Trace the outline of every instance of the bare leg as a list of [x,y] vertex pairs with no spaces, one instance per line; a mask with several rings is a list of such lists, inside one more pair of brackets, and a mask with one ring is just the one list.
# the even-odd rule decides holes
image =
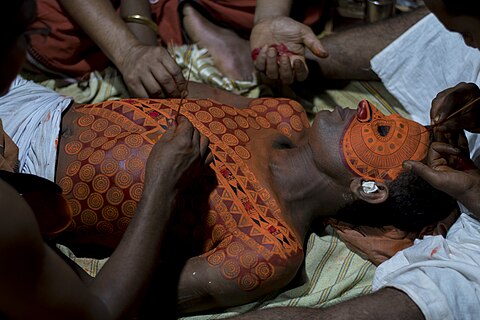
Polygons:
[[183,23],[187,33],[193,42],[198,44],[200,47],[208,49],[218,69],[226,76],[232,79],[239,80],[251,80],[254,69],[250,54],[250,48],[248,40],[240,38],[234,31],[220,27],[209,21],[190,5],[185,5],[183,12],[184,16]]

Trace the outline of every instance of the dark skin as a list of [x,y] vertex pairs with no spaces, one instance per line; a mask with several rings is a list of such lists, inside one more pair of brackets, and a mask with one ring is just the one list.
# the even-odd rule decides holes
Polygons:
[[[252,50],[260,49],[259,53],[254,62],[255,68],[269,79],[286,85],[312,78],[320,77],[324,79],[341,79],[378,80],[377,76],[370,70],[370,61],[373,57],[415,23],[425,16],[429,11],[423,7],[413,12],[375,23],[347,29],[326,36],[319,40],[309,27],[289,17],[292,0],[274,1],[257,1],[255,24],[251,34],[250,42]],[[288,48],[289,54],[284,54],[271,45],[283,44]],[[307,66],[308,61],[319,70],[311,71]]]
[[[458,132],[463,129],[473,132],[479,132],[480,126],[476,113],[472,112],[462,118],[457,118],[443,124],[434,130],[438,140],[442,140],[433,143],[430,148],[426,164],[413,161],[405,161],[404,168],[415,172],[435,187],[455,197],[468,207],[476,216],[480,218],[480,209],[478,203],[478,196],[480,192],[480,171],[473,164],[465,153],[465,137]],[[350,300],[325,309],[295,308],[273,308],[250,313],[235,319],[364,319],[424,319],[423,314],[416,304],[402,291],[386,287],[374,293]],[[432,103],[431,116],[433,125],[440,123],[450,114],[459,109],[474,98],[478,97],[478,86],[464,83],[440,93]],[[480,20],[479,16],[467,16],[454,17],[447,12],[440,0],[425,0],[426,5],[440,20],[444,25],[452,31],[462,33],[467,44],[479,48],[480,30],[477,24]],[[462,171],[453,168],[460,164],[467,169]],[[388,308],[384,307],[388,300]]]
[[[342,193],[355,193],[360,186],[360,179],[345,168],[338,152],[338,144],[326,143],[327,140],[340,140],[344,127],[357,112],[349,109],[345,113],[335,112],[323,112],[318,114],[314,126],[301,132],[295,132],[289,140],[276,130],[259,130],[249,147],[256,151],[248,165],[260,183],[274,196],[281,207],[280,218],[285,220],[300,241],[304,241],[309,231],[309,227],[315,218],[322,215],[331,215],[346,203]],[[195,312],[250,302],[288,284],[296,273],[303,260],[302,252],[291,258],[287,266],[276,269],[275,276],[254,290],[242,291],[235,281],[229,281],[224,278],[217,268],[213,268],[203,256],[196,256],[189,258],[182,270],[178,286],[178,307],[185,312]],[[69,157],[63,151],[66,143],[77,136],[79,128],[75,119],[81,116],[73,105],[64,115],[62,121],[62,137],[60,141],[57,165],[57,179],[61,179],[70,163]],[[215,94],[215,99],[230,104],[236,102],[242,107],[249,99],[239,97],[233,101],[234,95],[221,91],[210,91],[193,84],[189,91],[196,95]],[[332,157],[322,156],[321,163],[314,160],[322,154],[332,155]],[[318,197],[318,189],[327,190],[322,197]],[[348,198],[353,201],[355,195]]]
[[[461,83],[439,93],[433,101],[430,114],[431,122],[434,127],[435,136],[438,143],[432,145],[431,150],[432,165],[428,166],[415,162],[407,162],[406,167],[411,169],[435,187],[451,195],[460,201],[473,213],[480,217],[480,206],[477,201],[480,193],[480,170],[465,157],[466,142],[463,136],[463,130],[476,133],[480,132],[480,124],[478,114],[478,102],[473,103],[469,112],[464,112],[446,121],[448,116],[460,109],[480,96],[480,89],[474,83]],[[480,15],[464,15],[456,16],[450,15],[441,1],[437,0],[426,0],[426,4],[429,8],[449,30],[460,33],[463,37],[466,44],[474,48],[480,49]],[[459,170],[450,164],[458,158],[462,159],[462,165],[467,170]]]
[[[53,249],[45,243],[32,210],[18,193],[4,181],[0,180],[0,200],[2,207],[2,223],[0,227],[0,256],[5,263],[0,266],[1,281],[0,290],[0,314],[10,319],[122,319],[133,314],[147,290],[152,276],[158,265],[160,259],[162,242],[175,205],[176,195],[201,172],[207,156],[208,140],[201,137],[186,119],[179,118],[178,123],[172,123],[164,137],[155,145],[147,162],[147,172],[154,172],[145,180],[145,188],[135,216],[114,253],[97,277],[90,279],[81,274],[79,270],[68,263]],[[3,49],[6,53],[0,64],[18,66],[1,72],[1,92],[5,92],[24,59],[24,29],[19,29],[17,37],[10,47]],[[33,17],[35,6],[34,1],[26,0],[13,18],[24,19],[26,27]],[[162,156],[167,149],[169,156]]]
[[[301,244],[305,242],[311,225],[318,217],[334,215],[338,210],[358,198],[371,203],[380,203],[388,198],[388,186],[384,183],[378,182],[379,192],[368,194],[362,191],[361,179],[346,168],[338,148],[345,128],[357,114],[355,110],[338,108],[331,112],[326,111],[318,113],[311,127],[294,133],[288,138],[277,130],[269,129],[259,130],[252,134],[247,148],[252,151],[252,158],[245,161],[258,181],[275,199],[281,209],[277,214],[293,232]],[[181,271],[178,287],[178,307],[185,312],[195,312],[247,303],[285,286],[292,280],[303,260],[303,251],[290,258],[286,266],[275,267],[275,276],[254,290],[242,291],[235,281],[228,281],[217,268],[213,268],[203,256],[190,257]],[[76,120],[79,115],[74,106],[63,116],[62,137],[60,141],[57,170],[57,179],[61,179],[72,160],[64,151],[65,144],[76,139],[79,128]],[[220,91],[209,92],[200,86],[192,85],[190,92],[196,95],[216,93],[215,97],[217,101],[244,106],[249,100],[242,97],[232,100],[233,95]],[[250,252],[255,255],[253,248]],[[317,190],[324,190],[321,194]]]
[[[1,180],[0,184],[1,192],[0,200],[3,206],[8,209],[3,214],[0,255],[11,262],[0,267],[3,279],[0,291],[1,298],[0,308],[1,312],[11,318],[28,319],[34,317],[45,318],[53,316],[59,319],[117,319],[131,312],[148,287],[150,277],[156,268],[159,259],[161,245],[175,202],[175,197],[183,187],[177,183],[183,178],[196,176],[200,160],[206,152],[206,140],[200,141],[200,136],[185,119],[179,118],[179,125],[174,124],[165,137],[155,146],[147,163],[147,171],[157,173],[149,176],[145,184],[145,190],[136,215],[119,245],[105,266],[94,279],[85,283],[80,275],[43,241],[33,213],[24,200],[10,187]],[[165,150],[169,151],[170,157],[160,156]],[[29,308],[24,308],[24,299],[29,300]],[[170,170],[173,165],[177,170]]]
[[[125,23],[115,11],[109,0],[90,0],[86,1],[66,0],[59,0],[64,9],[80,26],[85,33],[90,36],[93,40],[120,71],[131,95],[135,97],[156,97],[167,96],[180,97],[186,89],[186,82],[179,67],[171,57],[166,49],[158,44],[155,33],[144,25],[135,23]],[[121,15],[126,16],[137,14],[149,17],[151,13],[148,1],[121,0]]]

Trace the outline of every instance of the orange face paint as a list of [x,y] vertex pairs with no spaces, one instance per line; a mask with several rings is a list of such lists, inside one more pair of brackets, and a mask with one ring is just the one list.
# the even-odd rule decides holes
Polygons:
[[357,114],[344,132],[341,143],[341,153],[348,168],[357,175],[368,180],[382,181],[396,179],[402,170],[402,163],[407,160],[414,160],[419,161],[425,158],[428,150],[429,143],[429,131],[418,123],[398,115],[384,116],[374,105],[363,99],[359,104]]

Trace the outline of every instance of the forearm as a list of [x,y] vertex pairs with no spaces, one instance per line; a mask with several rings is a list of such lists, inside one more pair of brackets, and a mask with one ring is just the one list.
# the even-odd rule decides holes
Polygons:
[[410,298],[404,293],[395,289],[389,288],[385,288],[375,293],[367,295],[344,302],[325,309],[305,308],[286,307],[266,309],[245,314],[233,319],[238,320],[246,319],[253,320],[273,319],[278,320],[284,319],[286,320],[309,319],[314,320],[318,319],[339,320],[373,320],[377,319],[381,320],[385,319],[398,320],[422,320],[424,317],[420,310]]
[[[124,314],[142,299],[148,288],[151,277],[157,268],[160,257],[162,243],[171,214],[174,201],[174,192],[167,190],[156,190],[155,194],[148,192],[146,187],[134,217],[115,251],[91,284],[91,289],[105,304],[112,314],[116,316]],[[160,209],[163,213],[159,214]]]
[[126,52],[133,46],[141,43],[126,26],[119,15],[115,11],[109,0],[60,0],[61,4],[64,8],[73,18],[90,38],[96,43],[105,54],[117,67],[121,68]]
[[307,58],[314,61],[320,69],[320,77],[330,79],[340,79],[373,80],[379,79],[376,75],[370,68],[370,60],[382,50],[428,13],[427,8],[421,8],[412,12],[399,15],[390,19],[380,21],[376,23],[348,29],[325,37],[321,39],[323,46],[329,53],[328,58],[319,58],[315,56],[310,52],[307,52]]
[[[122,0],[120,8],[120,13],[121,17],[125,17],[133,15],[140,15],[149,19],[151,18],[151,11],[149,1],[145,0]],[[131,23],[126,23],[128,27],[138,40],[147,45],[157,45],[157,34],[151,28],[146,25],[137,23]]]
[[273,1],[269,0],[256,0],[256,7],[254,21],[255,24],[261,20],[267,18],[278,16],[289,16],[292,4],[292,0],[277,0]]

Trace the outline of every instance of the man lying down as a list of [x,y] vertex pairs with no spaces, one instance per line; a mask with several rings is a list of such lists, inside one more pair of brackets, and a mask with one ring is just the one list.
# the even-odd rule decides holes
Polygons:
[[[193,186],[175,202],[179,227],[172,228],[166,251],[173,254],[171,260],[164,262],[177,267],[181,258],[184,265],[170,275],[160,275],[163,281],[151,295],[160,294],[166,281],[171,280],[176,283],[178,308],[184,315],[249,303],[288,285],[302,266],[306,241],[312,230],[312,226],[333,221],[340,231],[360,225],[379,230],[386,226],[404,234],[414,235],[410,241],[390,242],[386,251],[390,255],[412,244],[414,238],[422,235],[456,210],[456,202],[411,173],[402,171],[403,160],[424,160],[430,141],[430,132],[423,126],[397,115],[385,116],[367,101],[360,101],[357,110],[337,108],[332,112],[320,111],[311,125],[303,108],[295,100],[264,98],[252,100],[191,83],[191,98],[158,100],[144,99],[129,99],[90,105],[80,105],[45,88],[17,78],[8,94],[0,99],[0,116],[7,132],[19,146],[20,170],[53,179],[60,185],[72,211],[71,224],[54,239],[82,256],[105,257],[112,252],[134,213],[142,192],[145,163],[154,142],[160,139],[171,121],[175,121],[178,113],[189,120],[199,132],[209,138],[213,161],[200,184]],[[361,241],[372,239],[367,236],[354,239],[353,247],[362,248]],[[370,252],[361,252],[367,257],[374,257]]]

